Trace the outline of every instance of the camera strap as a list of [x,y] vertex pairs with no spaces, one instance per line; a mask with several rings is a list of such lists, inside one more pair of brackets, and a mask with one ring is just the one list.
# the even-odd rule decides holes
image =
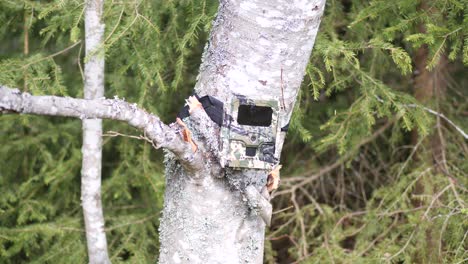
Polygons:
[[[224,113],[223,102],[219,100],[212,96],[207,95],[202,97],[199,97],[196,93],[192,94],[197,98],[202,105],[205,111],[212,121],[219,125],[220,126],[222,126]],[[189,108],[188,106],[184,106],[178,114],[177,117],[181,119],[183,119],[189,116]]]

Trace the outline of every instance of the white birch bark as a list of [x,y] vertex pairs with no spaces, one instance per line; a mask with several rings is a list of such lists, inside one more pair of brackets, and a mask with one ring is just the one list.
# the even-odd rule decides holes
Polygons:
[[[199,96],[208,95],[213,96],[224,102],[225,111],[229,111],[229,104],[234,96],[240,95],[252,99],[277,99],[282,107],[279,124],[282,127],[288,124],[313,46],[325,5],[325,0],[300,0],[294,1],[272,0],[221,0],[218,12],[204,55],[195,90]],[[206,173],[202,175],[186,172],[169,154],[166,158],[166,183],[165,204],[160,229],[161,249],[159,263],[263,263],[263,255],[265,223],[261,216],[271,214],[271,206],[261,192],[265,185],[268,171],[251,169],[235,170],[217,168],[217,153],[212,153],[205,161]],[[194,114],[184,120],[194,132],[194,137],[208,149],[213,149],[220,131],[212,122],[200,122],[200,118]],[[280,153],[286,133],[282,133],[281,139],[277,140],[276,151]]]
[[[89,261],[91,264],[106,263],[110,263],[107,248],[107,243],[105,231],[105,226],[101,196],[102,142],[102,119],[85,119],[82,122],[83,128],[82,163],[81,176],[81,200],[85,225]],[[101,22],[103,9],[103,0],[87,0],[85,10],[85,35],[86,59],[84,73],[85,80],[84,91],[84,95],[85,99],[96,99],[104,96],[104,52],[102,47],[104,32],[104,24]]]
[[165,125],[158,117],[143,110],[138,108],[136,104],[131,104],[117,98],[113,99],[107,99],[103,98],[95,99],[78,99],[66,97],[50,96],[33,96],[26,92],[22,92],[17,89],[13,89],[0,85],[0,114],[15,113],[56,116],[71,117],[83,119],[108,119],[126,122],[130,125],[142,131],[146,137],[150,139],[156,148],[164,148],[175,154],[184,168],[189,171],[200,171],[203,163],[203,155],[199,152],[193,153],[189,144],[183,141],[178,130]]
[[[161,249],[159,259],[160,263],[262,263],[265,225],[265,215],[271,214],[271,206],[264,192],[268,171],[249,169],[235,170],[221,167],[219,161],[219,127],[211,121],[200,108],[184,120],[192,132],[198,149],[194,154],[189,143],[183,141],[177,127],[164,125],[157,117],[119,99],[78,99],[49,96],[37,96],[0,86],[0,113],[11,112],[89,118],[106,118],[124,121],[141,130],[158,146],[169,150],[166,155],[166,188],[163,214],[160,227]],[[195,89],[199,95],[211,95],[223,101],[227,112],[232,97],[238,95],[253,99],[278,99],[282,107],[279,126],[288,124],[312,49],[325,5],[325,0],[222,0],[218,12],[210,38],[205,50],[198,80]],[[90,185],[97,196],[91,197],[86,194],[83,198],[92,198],[90,213],[98,217],[86,220],[94,231],[87,230],[88,248],[97,251],[89,251],[91,263],[108,263],[102,213],[99,194],[100,182],[100,165],[91,173],[97,184]],[[86,71],[86,86],[103,86],[103,57],[96,56],[88,59],[100,67],[100,72],[94,72],[90,63]],[[98,136],[100,130],[97,123],[90,123],[91,137],[89,144],[102,145]],[[88,1],[89,15],[98,14],[102,11],[102,2],[100,9],[96,9],[98,1]],[[93,98],[102,97],[102,91],[94,89],[84,97]],[[284,132],[276,145],[276,151],[280,153],[285,136]],[[87,43],[87,55],[95,50],[91,45],[99,45],[100,41]],[[92,154],[91,162],[95,162],[100,156],[100,151]],[[103,25],[96,27],[96,31],[103,30]],[[100,19],[95,19],[96,25],[100,25]],[[84,144],[84,153],[89,151]]]

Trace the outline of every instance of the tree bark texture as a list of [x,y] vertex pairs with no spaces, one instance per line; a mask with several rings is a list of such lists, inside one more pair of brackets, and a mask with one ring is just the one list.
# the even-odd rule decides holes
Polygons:
[[[447,58],[443,54],[438,64],[431,70],[426,69],[429,51],[426,46],[417,49],[415,63],[418,74],[415,78],[414,89],[414,95],[417,100],[422,103],[428,103],[432,101],[438,101],[444,97],[446,88],[446,83],[443,77],[447,66]],[[437,115],[437,120],[435,132],[427,138],[421,139],[417,130],[412,131],[412,137],[413,145],[417,145],[420,140],[422,140],[420,150],[415,153],[415,160],[426,162],[432,165],[434,173],[446,173],[447,164],[446,163],[444,141],[441,132],[442,119]],[[435,263],[442,263],[442,258],[438,249],[441,242],[438,238],[438,230],[429,227],[426,232],[426,236],[425,245],[428,249],[429,254],[420,256],[422,262]],[[417,195],[433,195],[438,192],[431,177],[420,178],[416,185],[414,192]],[[418,206],[423,206],[429,201],[417,200],[414,202]],[[435,226],[432,222],[430,225]]]
[[[448,59],[444,51],[439,60],[433,69],[428,69],[429,51],[427,46],[423,45],[415,52],[415,63],[416,75],[414,78],[414,97],[423,104],[428,104],[435,102],[437,107],[435,111],[440,111],[438,102],[442,100],[445,96],[447,85],[445,77],[448,71],[447,67]],[[412,141],[413,145],[417,145],[420,140],[422,140],[420,149],[415,154],[415,159],[432,165],[434,173],[447,173],[447,167],[444,147],[444,141],[441,128],[442,120],[437,114],[437,120],[435,132],[425,139],[421,139],[417,130],[412,131]],[[438,237],[438,230],[432,228],[428,228],[425,235],[425,246],[428,250],[429,254],[419,256],[421,262],[434,263],[442,263],[442,257],[439,250],[441,241]],[[431,177],[420,178],[416,185],[414,192],[417,195],[433,195],[438,192]],[[420,9],[425,12],[432,12],[426,2],[421,2]],[[418,206],[424,206],[427,201],[417,199],[414,203]],[[426,27],[422,23],[419,27],[420,33],[426,33]],[[436,226],[428,219],[424,219],[429,222],[429,226]]]
[[175,154],[186,169],[190,171],[199,169],[202,162],[202,157],[199,152],[193,153],[188,143],[184,142],[177,131],[166,125],[156,116],[138,108],[136,104],[131,104],[117,98],[113,99],[107,99],[103,98],[95,99],[78,99],[66,97],[50,96],[35,96],[17,89],[12,89],[0,85],[0,113],[15,113],[69,117],[73,117],[83,119],[108,119],[127,122],[130,125],[142,131],[146,137],[152,141],[153,145],[157,148],[163,147]]
[[[208,150],[205,163],[205,168],[202,173],[191,173],[182,168],[171,153],[166,154],[166,188],[164,209],[160,227],[161,249],[159,263],[262,263],[263,257],[265,223],[261,216],[272,208],[264,189],[268,172],[264,170],[250,169],[235,170],[228,168],[220,168],[218,158],[222,158],[223,153],[216,153],[219,148],[219,128],[211,120],[201,121],[196,112],[184,120],[192,131],[197,142],[203,142],[201,148]],[[224,102],[224,112],[229,111],[229,104],[234,97],[242,96],[251,99],[277,99],[281,105],[279,125],[283,127],[288,124],[313,46],[325,5],[325,0],[309,1],[283,1],[277,0],[259,1],[222,0],[209,40],[205,50],[195,90],[198,95],[211,95]],[[282,133],[281,138],[277,139],[276,150],[279,155],[286,133]]]
[[[89,262],[93,264],[102,263],[110,263],[107,248],[107,243],[105,231],[105,224],[101,196],[102,142],[102,119],[83,119],[82,123],[83,134],[82,157],[81,182],[81,198],[86,234]],[[86,59],[84,73],[85,80],[84,91],[84,95],[85,99],[96,99],[104,96],[104,53],[103,48],[104,24],[101,22],[103,9],[103,0],[87,0],[85,10],[85,35]]]
[[[124,121],[143,131],[145,136],[157,147],[166,148],[166,187],[163,213],[160,226],[160,263],[262,263],[265,225],[269,223],[272,209],[266,187],[268,171],[260,169],[235,169],[222,166],[224,153],[220,150],[221,138],[219,125],[213,122],[202,108],[196,108],[183,120],[184,124],[164,125],[158,117],[120,99],[102,99],[103,91],[97,88],[103,86],[103,55],[99,48],[103,36],[87,43],[86,87],[91,87],[85,94],[85,99],[66,98],[53,96],[34,96],[0,85],[0,113],[13,112],[31,114],[76,117],[89,120],[84,124],[85,136],[83,147],[83,204],[85,215],[90,263],[108,263],[100,194],[100,164],[94,164],[100,159],[101,131],[100,121],[94,120],[105,118]],[[284,1],[280,0],[256,1],[222,0],[209,41],[205,49],[195,90],[198,95],[211,95],[224,103],[224,112],[229,112],[232,99],[241,97],[256,100],[277,100],[280,104],[278,125],[283,128],[288,125],[316,36],[325,5],[325,0],[306,0]],[[86,30],[91,36],[99,36],[104,30],[99,18],[102,11],[102,3],[95,1],[87,1]],[[286,133],[282,131],[280,137],[276,139],[276,153],[279,157]],[[191,131],[196,150],[183,136],[187,129]]]
[[[427,62],[429,58],[429,51],[426,46],[422,46],[416,51],[415,58],[415,67],[417,71],[417,74],[414,79],[414,97],[420,102],[426,104],[434,102],[438,109],[438,102],[444,99],[447,87],[447,82],[445,77],[448,71],[447,67],[448,61],[446,54],[442,54],[439,61],[432,70],[427,69]],[[429,140],[431,142],[426,144],[430,150],[430,151],[425,152],[433,156],[431,157],[420,157],[424,159],[432,160],[435,169],[439,172],[443,172],[442,166],[444,166],[443,143],[440,136],[435,133]],[[418,143],[419,137],[418,133],[416,130],[412,132],[412,142],[414,145]],[[436,115],[437,117],[436,129],[440,126],[442,121],[441,117]],[[422,153],[417,153],[419,158]],[[421,28],[422,33],[426,31]],[[436,108],[437,113],[441,111]],[[467,134],[461,133],[465,136]]]

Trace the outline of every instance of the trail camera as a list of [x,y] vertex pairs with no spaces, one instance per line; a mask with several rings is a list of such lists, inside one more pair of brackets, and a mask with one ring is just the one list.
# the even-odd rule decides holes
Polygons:
[[238,168],[272,169],[274,165],[278,162],[278,157],[275,156],[275,149],[276,139],[280,131],[278,123],[279,105],[277,100],[254,100],[242,98],[234,98],[231,103],[227,108],[227,113],[225,113],[224,123],[221,135],[222,148],[221,152],[224,160],[222,164],[229,167]]

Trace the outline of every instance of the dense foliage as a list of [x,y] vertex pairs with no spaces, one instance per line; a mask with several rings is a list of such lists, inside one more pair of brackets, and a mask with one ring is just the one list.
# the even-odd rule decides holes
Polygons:
[[[345,263],[460,263],[467,260],[468,172],[466,139],[445,119],[433,113],[439,112],[466,131],[468,42],[468,6],[465,0],[394,1],[328,0],[323,20],[282,157],[283,180],[274,200],[275,213],[272,226],[267,235],[266,262]],[[80,204],[81,128],[80,120],[20,115],[2,115],[0,122],[0,263],[86,263],[86,248]],[[125,98],[171,122],[195,83],[201,55],[217,6],[214,1],[165,1],[138,0],[134,1],[105,1],[106,96]],[[27,1],[0,0],[0,83],[34,93],[81,97],[83,88],[82,67],[85,60],[83,45],[83,0]],[[104,145],[103,198],[110,255],[113,262],[147,263],[156,261],[158,253],[158,221],[163,201],[164,183],[161,153],[145,142],[124,136],[106,136]],[[117,122],[105,121],[103,130],[138,136],[138,131]]]

